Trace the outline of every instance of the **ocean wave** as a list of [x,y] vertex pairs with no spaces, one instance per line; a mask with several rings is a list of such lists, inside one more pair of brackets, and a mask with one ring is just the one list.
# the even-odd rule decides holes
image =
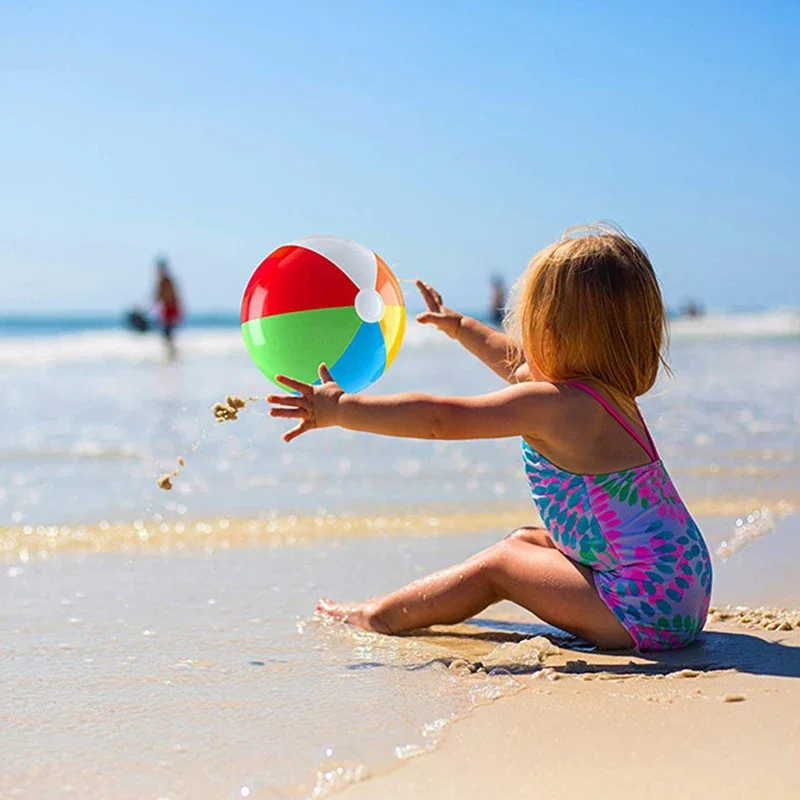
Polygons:
[[[157,335],[138,335],[122,331],[102,331],[50,336],[22,337],[3,340],[0,350],[0,364],[7,365],[27,366],[104,361],[155,362],[164,360],[164,345]],[[229,355],[243,349],[241,336],[237,328],[229,331],[212,330],[198,330],[187,332],[180,337],[181,350],[187,355],[222,356]]]
[[[5,338],[0,339],[0,365],[17,366],[29,366],[106,361],[124,361],[133,363],[162,362],[164,358],[164,347],[159,334],[142,335],[123,331],[89,331],[79,333],[45,336]],[[226,357],[247,352],[239,329],[199,328],[178,333],[178,344],[181,355],[187,357]],[[449,341],[435,330],[416,326],[407,330],[403,348],[413,348],[432,343]]]
[[26,449],[0,449],[0,463],[5,462],[16,463],[25,460],[47,460],[51,459],[73,461],[81,459],[91,460],[102,459],[137,460],[145,458],[144,454],[131,445],[107,446],[98,442],[78,442],[73,445],[62,447],[50,447]]
[[728,314],[710,314],[695,318],[679,318],[671,321],[670,326],[671,335],[676,338],[727,338],[800,337],[800,310],[791,309],[752,313]]
[[[141,335],[129,332],[104,330],[45,336],[0,338],[0,365],[26,366],[73,363],[94,361],[161,362],[164,357],[163,344],[158,334]],[[800,310],[776,310],[749,314],[712,314],[696,319],[681,318],[671,321],[671,333],[675,339],[734,337],[800,337]],[[182,354],[188,357],[226,357],[245,352],[239,328],[222,329],[216,327],[190,329],[179,333],[179,346]],[[416,325],[412,322],[406,330],[403,349],[411,349],[448,344],[449,340],[433,328]]]

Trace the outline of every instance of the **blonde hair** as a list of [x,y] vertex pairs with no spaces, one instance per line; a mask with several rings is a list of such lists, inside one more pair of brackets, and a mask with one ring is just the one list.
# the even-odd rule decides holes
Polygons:
[[508,331],[522,340],[525,354],[547,379],[555,383],[573,380],[590,380],[605,390],[627,414],[636,417],[635,399],[652,389],[661,366],[670,372],[665,356],[668,340],[667,315],[657,277],[645,250],[618,228],[606,224],[577,227],[567,230],[557,241],[537,253],[515,286],[507,322]]

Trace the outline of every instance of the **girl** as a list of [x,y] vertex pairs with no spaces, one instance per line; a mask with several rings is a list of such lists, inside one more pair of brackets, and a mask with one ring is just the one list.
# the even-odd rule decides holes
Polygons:
[[281,383],[299,392],[299,396],[269,396],[272,416],[300,420],[284,437],[287,443],[308,430],[333,426],[391,436],[450,440],[520,436],[526,473],[534,501],[545,527],[523,528],[462,564],[433,574],[384,597],[349,606],[322,599],[317,611],[372,631],[391,635],[436,624],[459,623],[501,600],[514,601],[547,622],[607,649],[667,650],[685,646],[697,637],[705,622],[711,590],[711,564],[704,540],[667,474],[635,401],[655,384],[666,341],[666,314],[657,278],[645,252],[623,233],[607,227],[572,230],[536,255],[519,281],[510,325],[521,339],[503,334],[447,308],[431,285],[416,282],[429,309],[416,319],[448,334],[512,385],[508,388],[478,397],[437,397],[421,394],[374,396],[344,394],[323,364],[319,370],[321,385],[310,385],[279,375]]

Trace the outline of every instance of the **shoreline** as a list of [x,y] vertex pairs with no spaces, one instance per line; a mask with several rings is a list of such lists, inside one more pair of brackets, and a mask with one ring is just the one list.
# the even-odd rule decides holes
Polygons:
[[[371,509],[361,513],[338,513],[296,514],[275,512],[256,517],[214,517],[202,519],[180,518],[168,521],[160,513],[147,520],[141,518],[131,521],[104,521],[86,524],[33,524],[0,526],[0,563],[43,559],[60,552],[141,553],[268,546],[299,546],[325,538],[342,539],[394,536],[461,535],[508,531],[521,526],[541,523],[533,506],[527,502],[511,503],[496,500],[465,509],[463,505],[431,505],[409,514],[405,506]],[[761,495],[749,497],[730,496],[708,497],[686,502],[695,519],[733,518],[766,512],[776,520],[794,518],[800,503],[800,498],[787,498],[783,492],[772,496]],[[711,536],[703,530],[711,549],[735,535],[732,524],[731,530]],[[724,555],[732,555],[736,552],[728,546]]]

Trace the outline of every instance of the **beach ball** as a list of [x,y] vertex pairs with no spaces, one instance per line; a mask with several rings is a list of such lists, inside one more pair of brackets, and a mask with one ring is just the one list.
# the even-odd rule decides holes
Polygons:
[[255,270],[246,288],[242,302],[241,327],[247,350],[262,373],[276,384],[275,375],[281,374],[309,383],[319,383],[318,369],[321,362],[327,365],[335,381],[348,393],[358,392],[372,384],[388,369],[400,349],[405,327],[405,305],[400,286],[388,266],[374,252],[355,242],[333,236],[312,236],[281,246],[268,255]]

